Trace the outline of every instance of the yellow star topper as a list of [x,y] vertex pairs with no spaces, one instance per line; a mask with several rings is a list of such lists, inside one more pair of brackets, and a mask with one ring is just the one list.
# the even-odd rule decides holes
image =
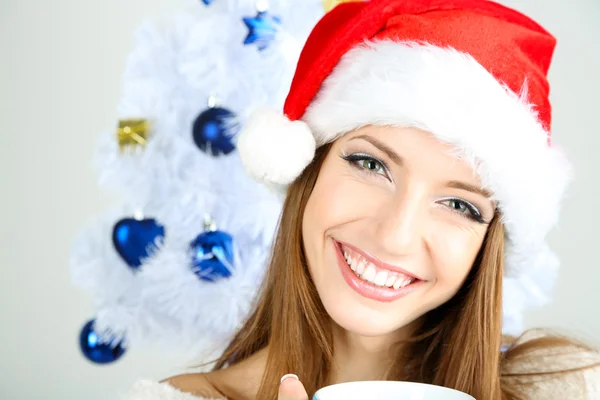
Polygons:
[[324,9],[326,13],[330,11],[338,5],[344,3],[354,2],[361,1],[366,1],[364,0],[322,0],[322,2]]
[[134,147],[138,146],[145,147],[149,138],[150,125],[149,121],[145,119],[125,119],[119,121],[119,125],[117,131],[117,138],[121,152],[126,147]]

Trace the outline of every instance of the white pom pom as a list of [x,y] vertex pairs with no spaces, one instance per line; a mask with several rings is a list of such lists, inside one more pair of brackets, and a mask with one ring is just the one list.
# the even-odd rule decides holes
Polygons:
[[291,121],[282,114],[276,111],[262,109],[254,112],[240,134],[238,139],[237,146],[243,164],[249,175],[260,182],[284,185],[288,185],[298,177],[314,157],[316,144],[313,134],[307,124],[302,121]]

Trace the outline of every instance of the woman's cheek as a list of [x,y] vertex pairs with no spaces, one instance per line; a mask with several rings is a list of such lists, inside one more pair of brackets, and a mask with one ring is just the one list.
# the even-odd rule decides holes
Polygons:
[[462,283],[466,278],[473,265],[482,244],[482,238],[474,232],[469,230],[461,229],[451,225],[446,226],[440,225],[433,227],[431,237],[430,248],[437,281],[445,286],[450,286],[454,289],[458,290]]
[[319,190],[319,200],[323,204],[318,208],[323,210],[323,217],[332,222],[329,225],[343,224],[343,223],[374,215],[386,198],[381,189],[360,181],[351,176],[338,176],[331,179],[324,180],[320,185],[320,188],[315,187],[315,190]]

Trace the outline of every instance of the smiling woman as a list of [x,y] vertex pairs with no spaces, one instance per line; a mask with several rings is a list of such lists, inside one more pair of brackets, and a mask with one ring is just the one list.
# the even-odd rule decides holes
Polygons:
[[554,38],[530,18],[498,4],[482,0],[373,0],[339,5],[319,22],[305,45],[284,110],[286,117],[265,111],[255,115],[247,125],[237,144],[248,173],[286,195],[279,227],[265,281],[253,312],[209,374],[177,376],[160,387],[179,399],[174,387],[196,395],[245,399],[305,400],[323,386],[344,382],[374,380],[414,381],[453,388],[481,400],[540,399],[594,399],[599,397],[600,354],[585,345],[542,331],[521,332],[522,310],[547,300],[545,289],[558,268],[558,261],[544,239],[555,223],[571,169],[564,156],[551,141],[547,73],[555,44]]
[[471,269],[496,210],[490,198],[460,188],[448,187],[448,182],[461,182],[461,186],[480,187],[479,180],[467,163],[452,156],[450,146],[441,143],[430,135],[417,129],[367,126],[334,141],[324,160],[304,212],[302,232],[304,252],[312,281],[327,312],[336,323],[348,331],[365,336],[380,336],[395,330],[400,336],[408,336],[413,321],[446,302],[457,293]]

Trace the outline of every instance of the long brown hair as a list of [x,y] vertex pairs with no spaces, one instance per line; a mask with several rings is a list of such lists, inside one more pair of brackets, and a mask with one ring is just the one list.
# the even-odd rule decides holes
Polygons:
[[[333,355],[333,335],[331,329],[331,320],[323,306],[309,274],[302,246],[301,229],[304,210],[330,146],[326,145],[318,149],[314,160],[297,180],[289,187],[273,249],[270,264],[253,312],[216,363],[214,371],[239,362],[265,347],[269,348],[266,365],[257,399],[276,399],[280,376],[293,371],[299,377],[311,397],[318,388],[327,384],[331,372]],[[490,224],[482,247],[463,286],[451,300],[425,315],[421,326],[412,338],[396,345],[390,353],[392,357],[385,379],[430,383],[456,389],[483,400],[519,399],[521,391],[514,381],[503,381],[501,367],[511,361],[525,356],[532,347],[513,346],[504,353],[499,352],[503,342],[501,322],[504,230],[497,215]],[[538,344],[544,346],[565,344],[557,338]]]

